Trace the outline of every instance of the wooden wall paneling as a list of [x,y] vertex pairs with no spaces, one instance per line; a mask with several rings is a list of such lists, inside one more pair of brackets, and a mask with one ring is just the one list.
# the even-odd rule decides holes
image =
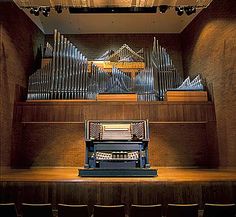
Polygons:
[[[70,119],[71,118],[70,115],[74,115],[73,113],[71,114],[67,114],[65,113],[66,111],[64,107],[59,105],[57,107],[56,106],[54,111],[56,115],[57,113],[58,115],[58,120],[57,117],[55,121],[64,122],[62,121],[68,122]],[[77,113],[79,109],[72,109],[73,112],[75,113],[75,112]],[[78,118],[78,115],[77,116]]]
[[214,121],[208,121],[206,124],[206,133],[208,153],[209,153],[208,158],[208,166],[211,167],[215,168],[219,166],[219,153],[218,140],[217,129],[216,122]]
[[160,155],[162,154],[162,152],[160,148],[161,144],[160,146],[161,140],[158,138],[160,138],[160,134],[159,130],[157,126],[159,125],[151,123],[150,122],[149,135],[150,133],[150,138],[148,150],[148,155],[149,161],[152,167],[153,166],[164,165],[164,161],[165,155],[162,155],[163,157],[164,158],[160,159]]
[[97,101],[113,101],[111,102],[118,101],[122,102],[129,101],[133,101],[137,102],[137,94],[97,94],[97,98],[96,96]]
[[[57,106],[55,105],[53,105],[49,107],[45,107],[45,106],[42,108],[40,109],[46,109],[46,110],[48,113],[50,117],[48,118],[50,118],[50,122],[54,122],[59,118],[58,115],[56,108]],[[70,114],[72,114],[71,113],[67,114],[66,118],[70,118]],[[66,111],[69,110],[70,112],[70,108],[69,106],[66,110]]]
[[99,116],[100,118],[103,113],[105,117],[106,115],[105,119],[110,119],[110,108],[111,107],[107,106],[102,105],[100,108],[99,106],[99,111],[93,103],[89,104],[87,104],[89,105],[84,107],[85,115],[85,120],[88,120],[99,119]]
[[208,100],[207,96],[207,92],[205,91],[167,91],[165,94],[165,100],[168,101],[178,101],[182,102],[186,101],[187,102],[192,101],[196,101],[203,102],[203,101],[207,102]]
[[[71,105],[67,108],[69,109],[66,109],[67,112],[65,116],[65,119],[70,122],[71,121],[75,121],[73,120],[78,121],[77,118],[79,117],[75,116],[75,111],[76,109],[72,106],[74,105]],[[79,105],[78,109],[82,108],[80,106]]]
[[207,119],[202,119],[201,114],[202,113],[206,112],[204,111],[204,107],[203,109],[199,108],[198,104],[193,111],[192,109],[193,105],[190,105],[189,109],[187,115],[188,113],[188,119],[192,118],[192,121],[198,121],[196,120],[203,121]]
[[[107,110],[108,108],[101,104],[97,104],[97,106],[92,103],[88,105],[90,107],[86,107],[85,105],[84,109],[88,109],[88,113],[86,114],[89,116],[86,116],[85,120],[99,120],[103,113],[104,114],[109,115],[109,111],[108,113]],[[81,121],[84,121],[82,118]]]
[[25,160],[23,159],[22,158],[24,152],[23,139],[22,134],[23,136],[23,128],[22,124],[16,123],[15,123],[13,127],[14,133],[12,137],[12,141],[11,154],[11,167],[16,168],[20,168],[24,167],[24,164],[21,162]]
[[[233,115],[236,108],[235,87],[235,68],[236,46],[235,39],[236,31],[235,27],[236,23],[235,14],[235,0],[223,0],[221,1],[213,1],[206,10],[202,11],[199,16],[194,19],[181,34],[183,47],[182,48],[184,73],[187,76],[195,77],[199,71],[204,80],[212,87],[214,95],[212,98],[214,99],[217,122],[219,146],[220,166],[236,167],[236,160],[235,156],[236,150],[235,142],[236,138],[235,130],[236,116]],[[211,112],[207,112],[208,120],[216,118],[211,115]]]
[[197,107],[199,108],[196,109],[196,113],[197,119],[204,120],[202,121],[208,120],[207,117],[207,112],[208,112],[207,108],[203,105],[202,106],[198,105]]
[[164,123],[166,124],[158,123],[154,124],[150,124],[150,132],[149,155],[149,159],[152,166],[184,166],[197,166],[208,167],[208,157],[209,153],[207,148],[207,144],[205,128],[205,123],[200,123],[196,124],[192,123],[187,124],[175,123]]
[[[1,167],[11,167],[11,157],[12,159],[11,149],[15,149],[12,146],[12,126],[14,106],[14,102],[16,101],[25,99],[25,92],[21,91],[27,87],[27,79],[30,72],[34,70],[32,66],[34,62],[34,59],[37,53],[37,48],[42,44],[44,44],[44,35],[23,11],[18,8],[14,2],[10,1],[1,1],[0,12],[0,24],[1,28],[0,35],[1,44],[0,51],[0,83],[1,89],[0,94],[1,102],[0,107],[2,128],[0,133],[1,141]],[[15,90],[17,87],[17,93]]]
[[[79,105],[81,106],[77,106],[73,104],[72,104],[70,109],[74,111],[73,112],[70,118],[66,120],[69,122],[79,122],[83,123],[85,119],[85,105],[83,104]],[[65,118],[59,120],[62,122],[67,118],[64,117]],[[65,109],[63,105],[61,109],[63,111]],[[64,116],[67,116],[66,115],[65,111],[64,114],[63,112]]]
[[205,106],[205,114],[203,114],[204,116],[209,121],[216,121],[215,106],[211,106],[213,107],[205,105],[204,108]]
[[22,167],[22,160],[21,158],[24,151],[24,147],[22,147],[23,143],[23,137],[22,139],[23,131],[23,126],[21,122],[22,116],[23,107],[14,107],[14,114],[12,126],[13,134],[12,132],[11,145],[11,152],[10,159],[11,163],[10,165],[14,167]]
[[[109,115],[108,118],[105,118],[111,120],[116,120],[123,119],[124,117],[124,112],[125,112],[124,108],[123,103],[119,104],[113,103],[115,104],[111,103],[109,106],[109,104],[103,105],[106,109],[106,107],[110,109],[109,110],[105,110],[105,112],[105,113],[101,113],[99,113],[99,117],[101,117],[102,120],[104,115],[107,117],[108,113]],[[107,114],[105,114],[106,113],[107,112]]]
[[[163,104],[159,106],[158,105],[155,109],[157,110],[157,117],[158,117],[157,121],[159,121],[163,122],[168,121],[166,122],[170,121],[168,113],[169,113],[168,110],[168,106],[167,104]],[[154,107],[151,108],[154,109]]]
[[85,204],[89,205],[89,212],[92,213],[93,204],[113,205],[118,204],[125,204],[127,215],[131,204],[163,204],[164,208],[166,208],[168,203],[198,203],[200,209],[204,209],[204,203],[233,203],[235,200],[235,182],[206,182],[202,181],[178,182],[162,182],[164,181],[150,182],[141,181],[139,182],[126,182],[125,185],[121,182],[88,182],[83,182],[5,182],[1,182],[0,185],[1,197],[0,202],[15,202],[20,214],[21,212],[21,202],[36,203],[52,203],[53,209],[57,209],[57,203],[78,204]]
[[[236,148],[235,144],[236,136],[235,131],[236,133],[236,118],[235,114],[236,108],[236,98],[234,98],[236,95],[236,66],[235,62],[236,58],[236,40],[234,36],[232,37],[226,37],[224,40],[223,54],[222,63],[222,83],[221,81],[222,87],[222,102],[225,105],[218,105],[222,108],[218,110],[218,115],[221,109],[221,119],[218,123],[219,128],[224,128],[224,130],[220,131],[219,135],[221,138],[220,142],[222,143],[220,148],[222,161],[225,161],[225,165],[230,164],[236,165],[236,161],[235,157],[236,153]],[[236,36],[236,30],[234,34]]]
[[[159,120],[160,116],[159,118],[157,110],[159,109],[157,105],[154,103],[154,105],[151,101],[151,103],[149,103],[147,110],[147,112],[148,113],[142,112],[145,113],[146,116],[147,114],[150,121],[154,121],[154,122]],[[143,108],[141,109],[143,110],[147,109],[145,107]]]
[[[2,46],[0,46],[0,122],[2,125],[3,121],[3,102],[2,98],[3,88],[2,82],[3,84],[3,66],[2,61],[3,57]],[[0,135],[0,158],[2,159],[4,154],[2,149],[3,137],[3,130],[1,130]],[[1,20],[0,21],[0,45],[2,45],[2,34],[3,28]],[[2,165],[1,166],[2,168]]]
[[[24,124],[23,133],[22,144],[16,144],[20,152],[14,152],[20,162],[19,167],[22,166],[26,167],[33,166],[83,166],[85,157],[84,127],[84,123],[52,123],[51,124],[45,123],[31,123]],[[207,149],[208,144],[206,139],[204,123],[193,124],[165,123],[166,124],[159,123],[155,124],[151,122],[150,128],[149,159],[152,166],[207,166],[207,156],[215,154],[211,152],[209,154]],[[15,162],[16,167],[18,162]]]
[[235,197],[233,189],[233,182],[218,182],[210,183],[206,182],[202,187],[202,202],[205,203],[232,203],[234,201]]
[[201,110],[201,112],[200,116],[202,120],[213,121],[215,121],[216,117],[215,119],[215,115],[214,106],[210,106],[209,104],[207,105],[202,105],[201,109],[199,106],[199,110]]
[[[84,115],[84,109],[85,109],[83,104],[81,104],[81,106],[75,109],[74,107],[75,110],[75,116],[77,121],[80,122],[85,122],[82,120],[85,120]],[[75,108],[75,105],[73,105],[74,106]]]
[[207,120],[212,121],[216,121],[216,117],[215,106],[211,107],[212,106],[205,106],[207,111],[206,110],[207,116]]
[[152,106],[152,104],[141,103],[139,104],[140,114],[140,119],[144,120],[147,119],[150,121],[151,120],[154,120],[152,119],[151,119],[150,115],[150,111]]
[[123,105],[124,119],[131,120],[139,120],[140,118],[140,107],[138,103],[124,103]]
[[190,104],[188,105],[184,105],[183,108],[184,120],[187,121],[187,120],[190,121],[204,121],[199,114],[201,114],[201,112],[204,112],[204,108],[200,107],[200,111],[198,105],[194,105]]
[[207,120],[206,113],[208,111],[206,111],[204,106],[198,105],[197,104],[195,111],[195,119],[193,120],[198,120],[203,121]]
[[149,121],[159,121],[163,122],[176,121],[207,121],[209,117],[210,119],[214,120],[214,111],[213,104],[209,103],[202,104],[186,103],[169,103],[163,102],[147,103],[125,102],[127,103],[119,102],[95,102],[91,103],[83,103],[65,104],[61,103],[53,104],[54,103],[36,104],[32,103],[28,104],[20,103],[15,106],[23,108],[23,113],[22,122],[74,122],[82,122],[89,119],[149,119]]
[[[32,109],[31,114],[29,113],[31,112],[27,112],[27,107],[26,106],[24,107],[21,106],[19,105],[20,106],[16,105],[17,106],[17,110],[21,108],[22,107],[23,111],[22,112],[22,122],[26,122],[30,120],[29,117],[27,120],[27,115],[32,115],[33,111]],[[28,109],[29,111],[29,106]],[[32,119],[31,121],[33,121]]]
[[61,166],[65,167],[72,166],[84,166],[85,154],[84,129],[84,125],[77,123],[73,124],[67,123],[69,124],[26,124],[24,131],[24,139],[23,141],[25,149],[24,154],[22,157],[22,161],[25,161],[25,167],[36,166]]
[[84,121],[82,120],[86,120],[85,117],[84,113],[85,115],[85,105],[81,105],[80,109],[78,109],[79,113],[78,120],[82,122]]
[[[153,102],[149,103],[139,102],[125,102],[127,103],[118,102],[106,103],[106,102],[74,103],[43,103],[38,105],[38,103],[17,103],[16,110],[22,113],[23,128],[22,129],[23,138],[17,141],[22,144],[16,143],[14,147],[20,149],[20,156],[15,148],[13,156],[17,154],[19,160],[14,162],[13,166],[17,166],[17,162],[21,160],[20,166],[28,167],[31,166],[84,166],[84,152],[85,148],[84,139],[84,121],[91,119],[104,120],[119,119],[149,119],[150,123],[149,159],[152,166],[204,166],[213,165],[214,159],[217,159],[217,144],[214,143],[217,138],[210,138],[216,135],[213,127],[216,123],[213,121],[206,130],[207,115],[201,115],[208,111],[208,107],[213,107],[213,104],[179,103]],[[18,125],[20,131],[22,126]],[[216,157],[206,157],[210,155]]]
[[191,111],[191,105],[185,106],[187,105],[183,105],[183,110],[184,118],[183,116],[184,120],[184,121],[189,120],[190,121],[194,121],[195,119],[194,120],[194,115],[195,111],[193,111],[195,110]]
[[178,105],[173,104],[173,105],[168,107],[168,113],[170,120],[177,121],[178,121],[178,115],[180,119],[184,118],[180,116],[182,116],[182,106],[180,105],[176,106]]

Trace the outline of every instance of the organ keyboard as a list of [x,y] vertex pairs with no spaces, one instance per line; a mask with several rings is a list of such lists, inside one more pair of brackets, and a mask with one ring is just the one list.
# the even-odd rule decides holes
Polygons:
[[85,158],[85,168],[79,171],[79,176],[156,176],[158,171],[151,169],[148,159],[148,149],[149,133],[148,120],[109,120],[104,121],[98,120],[94,121],[86,121],[85,126],[86,155]]

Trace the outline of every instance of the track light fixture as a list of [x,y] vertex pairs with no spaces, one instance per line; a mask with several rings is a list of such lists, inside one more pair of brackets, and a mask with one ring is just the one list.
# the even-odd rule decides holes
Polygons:
[[42,10],[42,14],[46,17],[50,16],[49,15],[50,9],[50,7],[42,7],[41,10]]
[[41,10],[42,12],[42,14],[46,17],[48,17],[50,12],[50,7],[46,6],[43,6],[39,7],[34,7],[30,8],[30,13],[36,15],[34,16],[39,16]]
[[165,13],[169,7],[168,5],[160,5],[159,7],[160,13]]
[[184,9],[185,12],[188,16],[194,13],[196,13],[196,7],[192,6],[185,6]]
[[58,14],[62,13],[62,6],[60,5],[55,5],[55,10]]
[[35,10],[35,8],[30,8],[30,14],[34,14]]
[[39,15],[41,8],[39,7],[33,7],[30,9],[30,13],[36,15],[34,16],[39,16]]
[[155,6],[153,7],[69,7],[69,11],[71,14],[86,13],[156,13],[157,7]]
[[74,13],[156,13],[156,10],[158,6],[160,13],[164,14],[168,9],[175,9],[176,12],[178,16],[182,16],[185,12],[188,16],[194,13],[196,13],[196,10],[208,7],[205,5],[197,5],[193,6],[187,5],[181,5],[177,6],[171,5],[161,5],[157,6],[153,7],[107,7],[103,8],[95,7],[68,7],[61,5],[58,4],[53,7],[51,6],[41,6],[21,7],[24,8],[30,9],[30,13],[36,15],[34,16],[39,16],[40,12],[41,11],[44,16],[48,18],[50,11],[50,9],[53,9],[59,14],[63,12],[63,9],[69,9],[69,12],[73,14]]
[[178,16],[182,16],[184,12],[184,8],[179,6],[180,7],[175,7],[175,9],[177,13]]

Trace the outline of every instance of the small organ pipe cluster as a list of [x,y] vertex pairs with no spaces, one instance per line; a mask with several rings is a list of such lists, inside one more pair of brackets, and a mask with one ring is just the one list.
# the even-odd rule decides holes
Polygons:
[[107,57],[109,59],[121,62],[122,61],[144,61],[145,68],[137,72],[135,76],[131,76],[131,72],[125,72],[113,66],[112,72],[107,72],[101,68],[94,64],[93,63],[90,70],[88,70],[88,60],[79,50],[75,45],[59,32],[55,29],[54,34],[54,43],[52,47],[49,43],[46,44],[45,55],[50,60],[40,69],[39,69],[29,77],[27,100],[34,100],[67,99],[96,99],[97,94],[104,93],[137,93],[138,96],[138,100],[143,101],[163,100],[165,90],[177,88],[182,83],[182,79],[177,72],[170,57],[165,48],[161,47],[155,37],[154,39],[152,51],[145,51],[142,58],[140,51],[134,52],[128,45],[124,45],[114,53]]
[[173,62],[169,54],[168,54],[166,49],[159,45],[159,44],[158,40],[154,37],[153,48],[151,54],[151,61],[153,68],[154,72],[153,70],[154,89],[159,93],[158,96],[159,100],[163,100],[164,99],[164,95],[166,91],[172,89],[176,89],[183,81],[183,79],[179,74],[174,66]]
[[133,81],[131,77],[117,68],[113,67],[112,70],[111,74],[105,72],[94,64],[92,66],[92,71],[90,76],[89,79],[90,82],[88,87],[88,91],[87,95],[89,99],[96,99],[97,94],[102,93],[127,93],[132,92],[133,88]]
[[[54,44],[52,52],[52,60],[47,63],[43,68],[38,70],[33,74],[29,77],[28,92],[27,100],[38,99],[75,99],[80,98],[84,99],[87,98],[88,75],[87,70],[88,65],[87,58],[80,52],[76,46],[65,37],[56,30],[54,32]],[[50,46],[48,45],[46,49],[47,53]]]

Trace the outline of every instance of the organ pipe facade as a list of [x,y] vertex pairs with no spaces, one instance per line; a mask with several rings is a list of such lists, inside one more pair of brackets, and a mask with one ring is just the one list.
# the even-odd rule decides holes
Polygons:
[[128,62],[133,62],[144,63],[144,67],[133,74],[128,69],[124,70],[117,68],[118,64],[114,64],[110,72],[92,63],[91,65],[86,57],[81,53],[77,47],[59,32],[55,29],[54,34],[54,42],[53,46],[47,43],[46,46],[45,55],[52,58],[40,69],[39,69],[29,77],[27,100],[34,100],[67,99],[96,99],[97,94],[108,93],[137,93],[139,101],[148,101],[163,100],[165,91],[169,89],[173,89],[178,87],[182,83],[182,79],[174,66],[170,56],[167,52],[167,50],[159,45],[158,40],[154,37],[153,47],[151,51],[147,51],[142,55],[143,49],[135,53],[128,45],[124,44],[120,49],[115,52],[107,52],[108,56],[103,56],[103,61]]

